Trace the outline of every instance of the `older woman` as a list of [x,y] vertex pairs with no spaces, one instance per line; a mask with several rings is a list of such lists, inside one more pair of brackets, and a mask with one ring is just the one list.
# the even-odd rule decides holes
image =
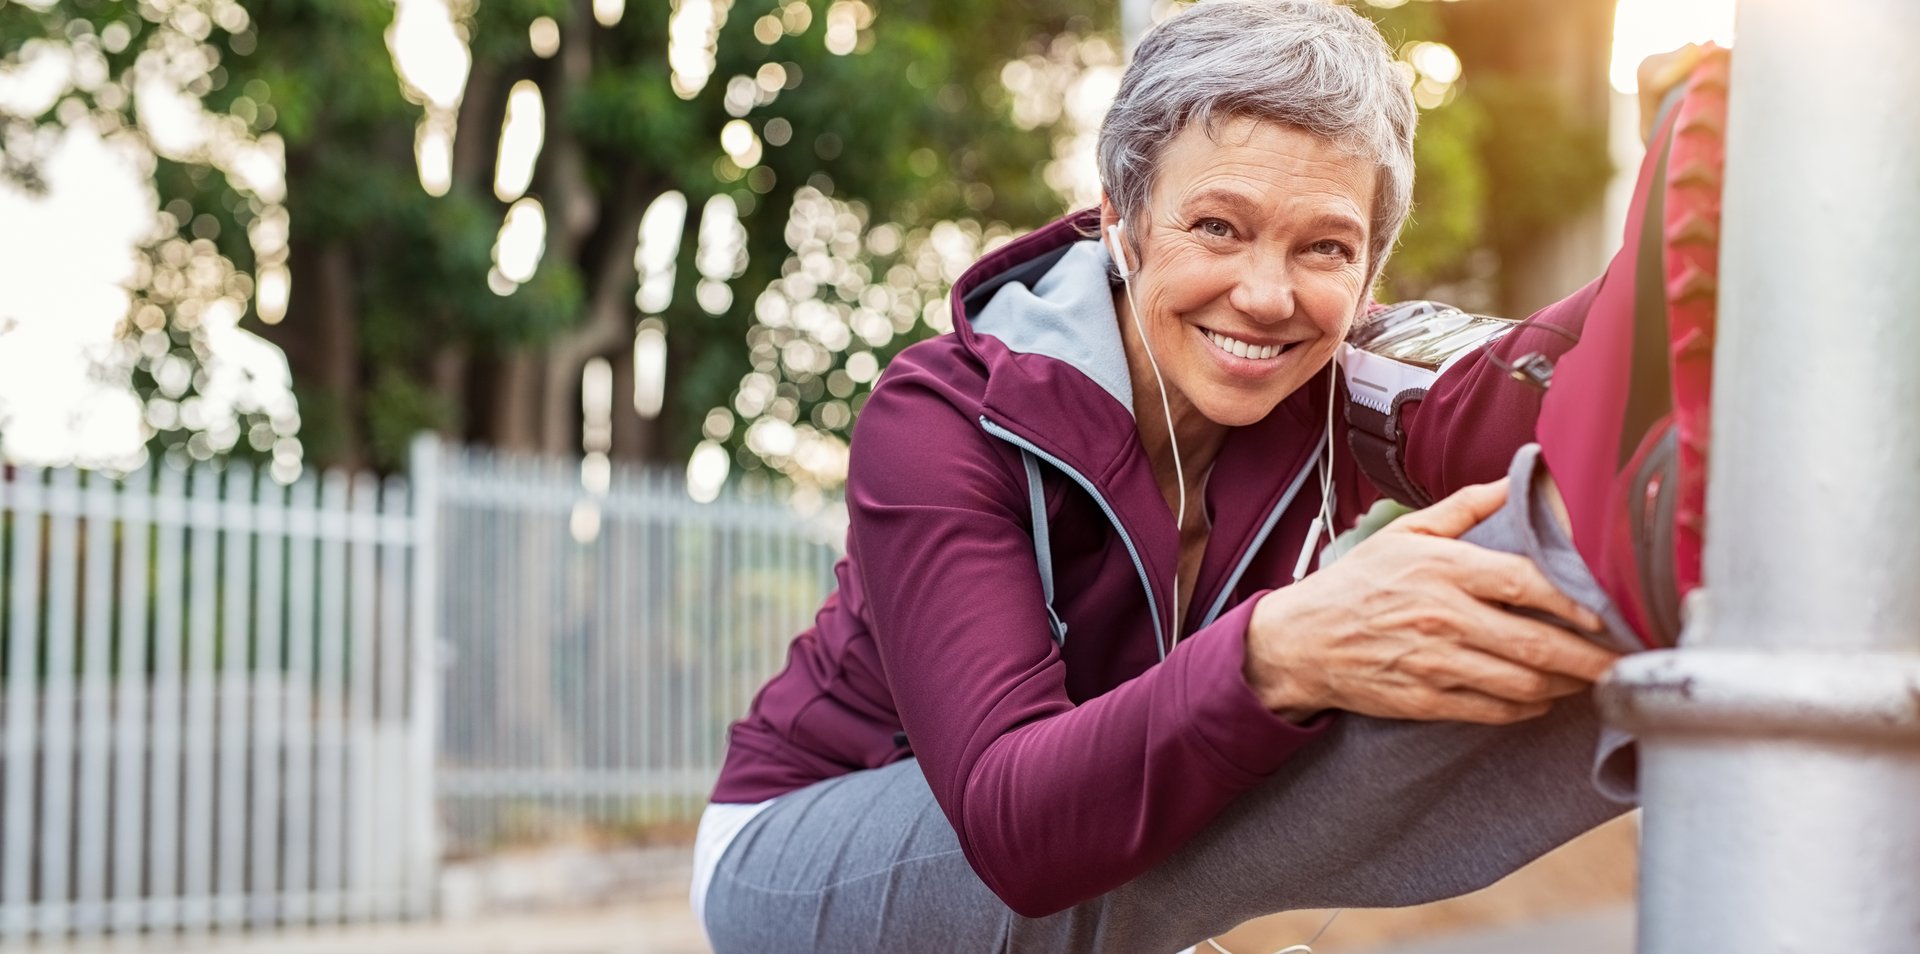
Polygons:
[[[838,588],[732,733],[728,758],[699,834],[693,899],[717,950],[1174,951],[1275,909],[1415,903],[1480,887],[1620,810],[1586,782],[1597,725],[1582,692],[1615,658],[1588,634],[1624,629],[1590,579],[1541,553],[1567,541],[1530,521],[1534,498],[1517,493],[1518,525],[1478,531],[1534,560],[1455,540],[1502,509],[1508,487],[1494,480],[1532,437],[1541,397],[1507,373],[1527,342],[1517,332],[1450,368],[1423,396],[1397,402],[1394,472],[1439,500],[1311,574],[1325,526],[1346,527],[1381,494],[1334,435],[1333,413],[1347,398],[1330,371],[1409,210],[1415,107],[1374,27],[1344,7],[1305,0],[1212,0],[1159,25],[1138,48],[1100,135],[1104,203],[988,254],[953,289],[954,333],[904,350],[866,404],[852,444],[848,554],[837,569]],[[1577,328],[1592,287],[1537,320]],[[1531,490],[1530,450],[1514,464]]]

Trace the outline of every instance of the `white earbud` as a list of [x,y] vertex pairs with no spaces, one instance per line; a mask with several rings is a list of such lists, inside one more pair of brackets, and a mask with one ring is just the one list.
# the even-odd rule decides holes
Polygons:
[[1124,224],[1124,219],[1119,219],[1115,224],[1108,226],[1106,232],[1107,244],[1119,276],[1124,281],[1130,277],[1131,270],[1119,234],[1120,229]]

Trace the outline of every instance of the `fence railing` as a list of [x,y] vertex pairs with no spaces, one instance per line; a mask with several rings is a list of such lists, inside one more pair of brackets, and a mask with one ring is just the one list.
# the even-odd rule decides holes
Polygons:
[[421,528],[410,514],[405,483],[332,475],[282,488],[237,464],[223,470],[156,468],[119,481],[63,470],[16,469],[1,487],[5,527],[4,725],[0,738],[0,939],[146,928],[230,928],[287,921],[357,920],[426,910],[432,899],[433,852],[430,799],[430,721],[411,677],[424,642],[413,627]]
[[696,819],[723,755],[726,725],[746,711],[752,691],[782,665],[785,644],[808,625],[826,591],[844,533],[831,519],[802,520],[780,503],[727,498],[695,504],[677,474],[635,471],[611,474],[597,493],[584,488],[579,463],[466,452],[448,456],[440,485],[444,721],[438,782],[451,849],[464,852],[581,829],[611,833]]
[[151,468],[118,481],[67,470],[0,470],[0,941],[139,930],[204,930],[416,916],[431,911],[442,847],[463,853],[584,828],[610,832],[693,820],[717,769],[725,733],[829,588],[841,530],[829,520],[800,520],[782,504],[731,499],[696,505],[673,475],[611,472],[589,492],[577,463],[444,451],[424,440],[413,452],[412,483],[330,473],[283,487],[242,467]]

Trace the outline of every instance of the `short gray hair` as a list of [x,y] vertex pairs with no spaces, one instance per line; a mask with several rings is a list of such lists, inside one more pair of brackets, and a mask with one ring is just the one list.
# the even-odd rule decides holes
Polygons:
[[1416,114],[1411,92],[1384,39],[1368,19],[1328,0],[1204,0],[1149,31],[1137,48],[1099,133],[1098,160],[1101,183],[1121,216],[1138,221],[1147,204],[1165,145],[1193,122],[1206,123],[1211,134],[1223,120],[1242,117],[1296,126],[1377,165],[1376,187],[1369,245],[1369,280],[1376,275],[1390,253],[1410,207],[1414,167],[1412,146]]

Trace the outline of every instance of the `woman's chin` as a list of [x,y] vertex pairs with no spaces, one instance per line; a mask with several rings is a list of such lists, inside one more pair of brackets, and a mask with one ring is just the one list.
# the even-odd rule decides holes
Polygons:
[[1277,395],[1270,398],[1263,398],[1241,395],[1223,396],[1198,402],[1197,408],[1210,422],[1227,427],[1241,427],[1257,423],[1269,415],[1286,395]]

